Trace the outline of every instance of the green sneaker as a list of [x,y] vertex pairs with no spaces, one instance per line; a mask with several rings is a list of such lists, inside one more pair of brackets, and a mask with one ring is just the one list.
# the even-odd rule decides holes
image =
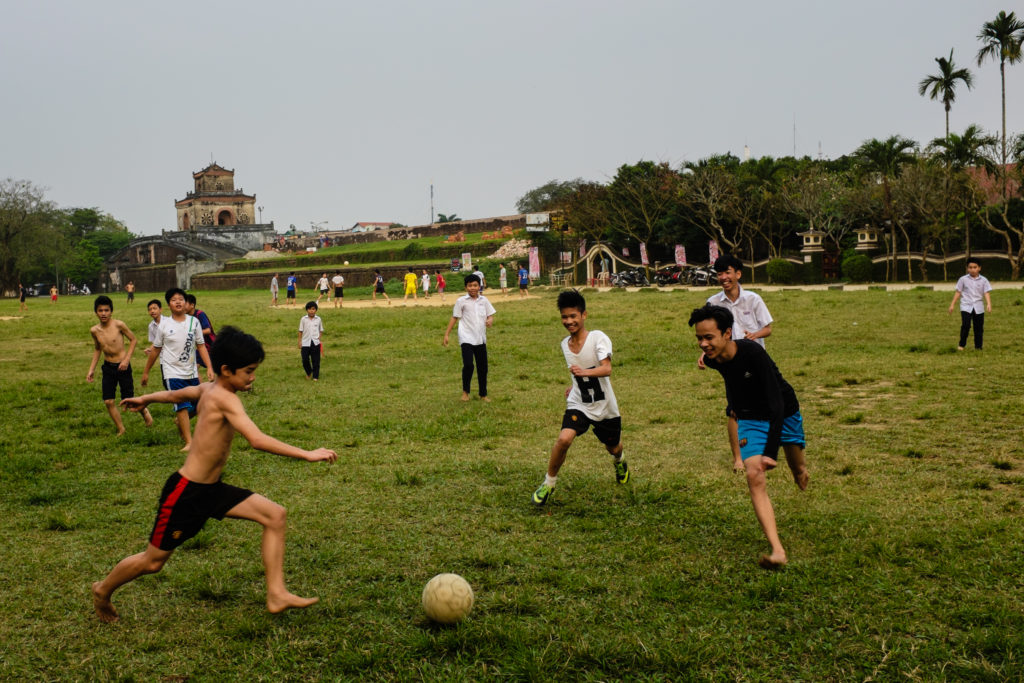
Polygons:
[[546,484],[541,484],[534,493],[532,499],[536,505],[544,505],[554,489]]
[[620,484],[624,484],[628,482],[629,478],[629,471],[625,460],[624,459],[618,462],[614,462],[616,481]]

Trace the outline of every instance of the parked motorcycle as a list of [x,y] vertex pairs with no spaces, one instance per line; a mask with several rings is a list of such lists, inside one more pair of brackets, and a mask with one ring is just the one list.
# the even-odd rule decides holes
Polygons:
[[676,265],[670,265],[657,270],[654,276],[655,283],[659,286],[669,286],[683,284],[682,278],[684,274],[683,267]]
[[643,268],[636,268],[620,271],[612,274],[611,281],[612,285],[618,287],[645,287],[651,285]]
[[694,267],[687,273],[688,283],[694,286],[701,286],[718,285],[718,279],[717,274],[713,268],[709,266]]

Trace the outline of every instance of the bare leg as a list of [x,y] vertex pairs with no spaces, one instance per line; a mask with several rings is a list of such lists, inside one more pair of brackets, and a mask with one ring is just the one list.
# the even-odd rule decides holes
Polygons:
[[794,481],[801,490],[806,490],[809,483],[809,474],[805,461],[804,448],[796,444],[783,444],[783,448],[788,465],[793,474]]
[[120,413],[115,400],[109,399],[104,401],[109,414],[115,425],[118,437],[126,432]]
[[566,458],[568,451],[576,436],[576,430],[566,428],[561,430],[551,451],[547,472],[548,476],[556,477]]
[[92,584],[94,607],[98,617],[105,622],[113,622],[118,620],[119,616],[110,599],[114,591],[123,585],[142,575],[159,572],[171,555],[173,551],[163,551],[149,543],[145,551],[125,558],[118,563],[105,579]]
[[147,427],[151,427],[153,424],[153,419],[150,413],[147,408],[143,408],[143,409],[140,413],[144,422]]
[[731,414],[728,418],[728,424],[727,428],[728,432],[730,446],[733,457],[733,468],[734,472],[740,472],[744,471],[744,465],[742,460],[738,434],[738,421],[735,415]]
[[186,453],[189,450],[191,442],[190,420],[188,410],[180,410],[176,412],[175,418],[182,438],[184,442],[184,446],[181,450]]
[[773,461],[762,456],[753,456],[744,461],[749,491],[756,516],[771,547],[771,555],[760,557],[760,565],[766,568],[778,568],[786,564],[787,560],[786,554],[778,536],[775,517],[773,507],[767,493],[765,472]]
[[272,613],[279,613],[289,608],[304,608],[318,602],[318,598],[303,598],[290,593],[285,585],[283,571],[286,512],[283,507],[258,494],[254,494],[237,505],[226,514],[230,517],[251,520],[263,525],[262,552],[267,588],[267,609]]

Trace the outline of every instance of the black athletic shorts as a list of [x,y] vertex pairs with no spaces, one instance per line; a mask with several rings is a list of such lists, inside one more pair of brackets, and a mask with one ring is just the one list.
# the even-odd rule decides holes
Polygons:
[[223,519],[227,512],[253,494],[252,491],[226,484],[220,481],[212,484],[202,484],[191,482],[176,472],[168,478],[162,491],[150,543],[162,550],[173,550],[200,531],[209,518]]
[[334,290],[334,297],[337,298],[343,298],[343,287],[335,287]]
[[295,290],[287,290],[286,298],[289,299],[294,299],[296,298],[296,294]]
[[131,365],[130,367],[130,363],[124,371],[119,370],[119,363],[104,361],[101,368],[102,382],[102,397],[104,401],[116,399],[116,395],[115,391],[119,386],[122,399],[134,397],[134,390]]
[[582,435],[593,425],[595,435],[602,444],[613,447],[619,444],[621,440],[621,416],[600,421],[593,421],[582,412],[578,410],[570,409],[563,414],[562,429],[574,429],[578,435]]

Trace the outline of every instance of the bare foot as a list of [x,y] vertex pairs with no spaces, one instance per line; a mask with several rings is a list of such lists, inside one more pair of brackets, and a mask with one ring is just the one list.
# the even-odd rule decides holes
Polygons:
[[482,401],[487,403],[491,402],[491,399],[489,397],[485,396],[484,396],[480,398]]
[[759,559],[758,563],[762,568],[770,570],[777,570],[782,568],[787,564],[788,560],[784,553],[778,554],[774,553],[771,555],[762,555]]
[[467,392],[463,392],[461,397],[460,400],[465,402],[470,400],[470,396]]
[[119,620],[119,614],[109,599],[109,597],[102,596],[100,589],[101,582],[99,581],[92,584],[91,590],[93,595],[95,612],[101,621],[109,623],[115,622]]
[[795,483],[802,491],[807,489],[809,482],[809,472],[805,467],[802,471],[793,473]]
[[122,436],[126,433],[126,429],[122,427],[120,430],[117,430],[116,435],[118,437]]
[[151,427],[153,424],[153,419],[148,409],[144,409],[142,412],[143,419],[146,427]]
[[320,598],[303,598],[290,593],[287,593],[279,597],[267,597],[267,607],[269,612],[273,614],[280,613],[290,608],[305,608],[318,602]]
[[180,450],[180,452],[188,452],[190,448],[190,443],[186,443]]

